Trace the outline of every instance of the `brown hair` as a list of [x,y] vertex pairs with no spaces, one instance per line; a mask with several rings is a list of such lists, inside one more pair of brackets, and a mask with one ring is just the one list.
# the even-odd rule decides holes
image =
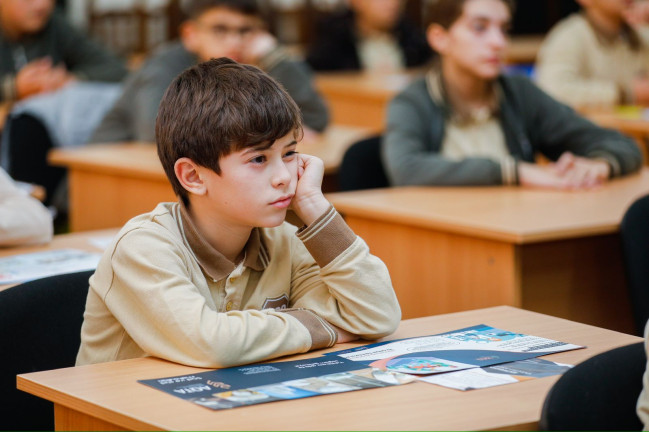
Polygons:
[[195,19],[199,17],[205,12],[214,8],[221,7],[235,11],[245,15],[261,17],[261,11],[256,0],[187,0],[182,4],[181,9],[186,18],[191,19]]
[[[426,10],[425,17],[426,26],[428,27],[432,24],[437,24],[448,30],[462,14],[464,9],[464,4],[469,0],[428,0],[428,6]],[[509,9],[513,16],[515,9],[515,0],[501,0]]]
[[175,78],[166,91],[159,106],[155,129],[158,155],[175,192],[188,205],[188,194],[175,176],[174,167],[176,161],[185,156],[197,164],[208,168],[220,174],[219,159],[235,151],[274,141],[292,132],[296,139],[300,139],[302,132],[302,120],[299,108],[283,87],[271,77],[254,66],[240,64],[228,58],[218,58],[191,67]]

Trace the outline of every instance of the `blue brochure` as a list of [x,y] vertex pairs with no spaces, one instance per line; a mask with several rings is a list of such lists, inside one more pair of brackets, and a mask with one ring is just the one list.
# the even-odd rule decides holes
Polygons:
[[374,370],[363,364],[337,357],[321,357],[294,361],[255,364],[211,371],[188,375],[137,381],[141,383],[208,408],[217,410],[275,401],[310,397],[319,395],[398,385],[411,382],[415,379],[404,374]]

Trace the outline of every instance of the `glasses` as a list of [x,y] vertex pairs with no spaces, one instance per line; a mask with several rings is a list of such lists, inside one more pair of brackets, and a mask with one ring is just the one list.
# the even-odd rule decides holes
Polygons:
[[229,36],[235,36],[241,39],[247,39],[253,36],[259,29],[258,27],[254,26],[245,26],[237,27],[224,25],[220,24],[214,25],[210,25],[198,23],[200,27],[209,32],[214,38],[221,40],[225,39]]

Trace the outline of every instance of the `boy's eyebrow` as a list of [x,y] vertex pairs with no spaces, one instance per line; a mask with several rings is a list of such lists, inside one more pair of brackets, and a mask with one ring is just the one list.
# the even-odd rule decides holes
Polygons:
[[[244,155],[253,152],[257,151],[261,151],[269,149],[275,143],[273,142],[268,142],[266,143],[258,144],[258,145],[251,147],[247,148],[243,153]],[[285,145],[284,148],[289,147],[293,145],[297,145],[297,141],[293,140]]]
[[[474,14],[476,15],[468,15],[467,18],[470,21],[495,21],[497,20],[492,18],[486,15],[478,14]],[[511,18],[509,18],[503,23],[507,24],[511,24]]]

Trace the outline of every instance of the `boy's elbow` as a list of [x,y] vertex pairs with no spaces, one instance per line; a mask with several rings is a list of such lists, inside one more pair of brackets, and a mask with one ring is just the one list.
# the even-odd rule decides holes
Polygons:
[[389,335],[395,332],[401,321],[401,310],[397,300],[390,308],[386,308],[384,312],[380,318],[376,320],[367,333],[361,336],[365,339],[378,339]]

